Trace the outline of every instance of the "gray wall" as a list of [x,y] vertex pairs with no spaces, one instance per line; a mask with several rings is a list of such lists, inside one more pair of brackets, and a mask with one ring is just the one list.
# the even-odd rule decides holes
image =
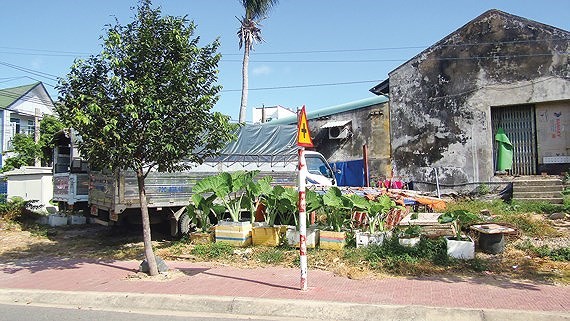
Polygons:
[[[490,107],[560,101],[567,105],[570,101],[570,69],[567,54],[559,55],[570,51],[569,39],[570,34],[566,31],[507,14],[493,9],[480,16],[390,73],[390,104],[392,157],[395,174],[411,180],[422,181],[434,181],[433,168],[439,168],[441,183],[456,184],[491,180],[494,174]],[[552,40],[562,38],[567,40]],[[499,58],[484,58],[492,56]]]
[[[320,152],[326,157],[329,162],[338,162],[363,159],[363,145],[368,145],[369,163],[369,169],[372,180],[378,177],[387,177],[390,173],[390,145],[389,112],[388,103],[384,103],[335,114],[327,117],[316,119],[311,119],[309,123],[312,137],[316,150]],[[352,135],[345,139],[339,140],[333,140],[329,139],[327,128],[320,128],[328,122],[342,120],[351,120],[350,127]]]

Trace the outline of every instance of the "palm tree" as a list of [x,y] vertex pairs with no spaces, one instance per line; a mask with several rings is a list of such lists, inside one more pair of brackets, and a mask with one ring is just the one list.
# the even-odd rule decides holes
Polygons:
[[254,43],[258,43],[262,41],[260,25],[260,21],[264,19],[273,6],[277,4],[279,0],[241,0],[243,6],[245,10],[245,16],[238,20],[240,21],[240,27],[238,30],[237,34],[239,38],[239,45],[240,49],[244,46],[244,55],[242,69],[242,90],[241,103],[239,117],[239,122],[241,123],[245,122],[247,106],[248,92],[248,75],[249,55]]

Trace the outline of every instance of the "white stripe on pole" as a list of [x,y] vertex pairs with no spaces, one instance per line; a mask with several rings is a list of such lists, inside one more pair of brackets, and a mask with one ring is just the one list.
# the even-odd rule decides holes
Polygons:
[[300,259],[301,277],[300,288],[303,292],[307,290],[307,256],[306,233],[306,223],[307,219],[306,208],[306,196],[305,192],[306,178],[306,164],[304,154],[304,147],[299,147],[298,153],[299,155],[298,180],[298,184],[299,200],[298,204],[299,212],[299,226],[300,238],[299,242],[300,254]]

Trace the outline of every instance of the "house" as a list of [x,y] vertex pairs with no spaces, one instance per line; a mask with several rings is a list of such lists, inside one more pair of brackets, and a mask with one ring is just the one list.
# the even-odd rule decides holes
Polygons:
[[512,144],[513,160],[509,173],[514,175],[559,174],[570,168],[570,32],[497,10],[490,10],[471,21],[389,73],[389,78],[371,89],[373,93],[390,96],[390,127],[392,164],[394,175],[416,182],[433,182],[436,172],[440,183],[457,186],[493,180],[497,171],[497,143],[494,137],[501,128]]
[[291,116],[296,115],[296,112],[282,106],[279,105],[275,106],[271,106],[267,107],[265,106],[254,108],[253,113],[253,123],[255,124],[264,123],[269,121]]
[[9,88],[0,89],[0,139],[1,143],[0,158],[0,168],[5,158],[11,156],[4,153],[10,150],[11,139],[15,134],[19,133],[31,135],[39,135],[39,120],[45,115],[53,115],[54,104],[49,94],[41,82],[37,82],[32,84]]
[[[322,153],[332,165],[337,167],[341,173],[337,178],[342,185],[359,186],[364,186],[366,178],[364,171],[364,147],[366,145],[369,180],[374,184],[378,181],[390,176],[390,128],[388,112],[388,98],[384,96],[374,96],[365,99],[314,110],[308,106],[307,111],[307,117],[311,134],[316,151]],[[267,124],[297,124],[297,115],[269,121]]]

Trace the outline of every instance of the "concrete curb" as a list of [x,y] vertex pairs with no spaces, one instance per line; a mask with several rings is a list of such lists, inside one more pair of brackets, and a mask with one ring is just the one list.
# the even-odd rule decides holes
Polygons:
[[444,308],[434,307],[362,304],[322,301],[270,299],[264,299],[240,297],[225,297],[161,294],[120,293],[114,292],[89,292],[0,289],[0,303],[9,304],[47,305],[61,307],[68,307],[103,310],[128,310],[151,311],[166,315],[170,313],[206,313],[232,315],[249,315],[261,317],[272,317],[323,320],[395,320],[436,321],[454,320],[477,321],[525,321],[529,320],[544,321],[570,321],[570,314],[563,312],[524,311],[506,310]]

